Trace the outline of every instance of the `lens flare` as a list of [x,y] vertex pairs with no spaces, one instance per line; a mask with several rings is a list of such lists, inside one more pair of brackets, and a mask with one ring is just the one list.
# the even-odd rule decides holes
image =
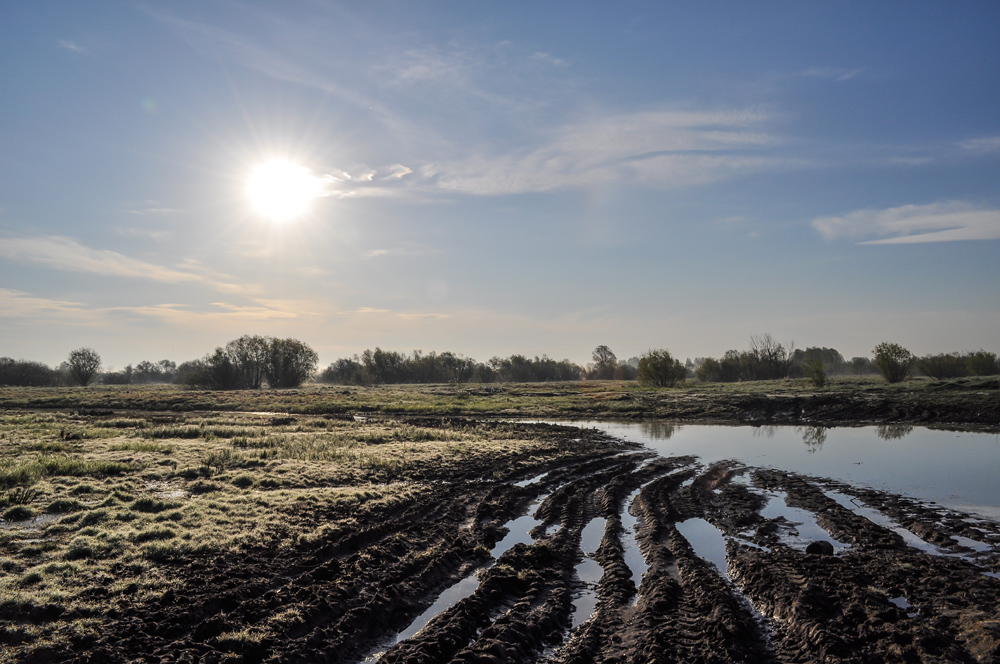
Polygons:
[[322,180],[312,174],[307,167],[285,160],[276,159],[261,164],[252,171],[246,184],[246,192],[254,209],[261,215],[276,221],[287,221],[303,214],[308,210],[313,200],[322,195]]

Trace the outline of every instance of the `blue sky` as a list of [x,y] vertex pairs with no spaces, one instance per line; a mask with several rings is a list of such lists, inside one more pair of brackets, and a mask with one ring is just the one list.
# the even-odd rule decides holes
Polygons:
[[[244,333],[297,337],[315,347],[324,363],[369,347],[456,351],[481,359],[518,352],[587,361],[594,346],[607,343],[622,359],[662,346],[682,357],[717,356],[764,332],[799,346],[833,346],[849,356],[867,354],[881,340],[897,341],[919,354],[983,348],[1000,352],[1000,153],[1000,6],[995,3],[507,3],[415,2],[311,3],[194,2],[6,3],[0,13],[0,354],[59,363],[73,347],[92,346],[114,367],[149,359],[191,360]],[[280,223],[258,214],[245,191],[254,167],[276,157],[306,167],[320,187],[303,215]]]

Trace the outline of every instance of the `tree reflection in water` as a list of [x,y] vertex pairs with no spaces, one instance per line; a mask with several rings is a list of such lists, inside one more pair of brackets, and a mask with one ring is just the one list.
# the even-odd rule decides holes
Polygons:
[[905,424],[887,424],[876,426],[876,432],[879,438],[885,440],[892,440],[901,439],[909,434],[913,431],[913,426]]
[[797,427],[796,431],[802,435],[803,441],[806,445],[810,454],[814,453],[821,449],[827,438],[827,427],[814,426],[812,427]]
[[671,422],[659,421],[650,421],[648,422],[640,422],[640,428],[643,434],[651,439],[662,440],[668,440],[683,427]]

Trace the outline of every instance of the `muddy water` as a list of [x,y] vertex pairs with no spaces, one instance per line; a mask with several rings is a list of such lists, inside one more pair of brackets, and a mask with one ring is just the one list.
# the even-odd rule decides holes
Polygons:
[[717,528],[704,519],[700,518],[692,518],[676,524],[677,529],[691,545],[697,555],[715,566],[718,570],[727,580],[731,580],[728,571],[726,547],[726,538]]
[[815,514],[807,510],[787,505],[787,495],[781,491],[769,491],[764,493],[768,498],[768,502],[760,512],[761,516],[767,519],[777,519],[781,518],[787,527],[779,529],[778,534],[783,543],[792,548],[802,551],[812,542],[819,540],[825,540],[831,543],[836,551],[849,548],[849,544],[838,541],[826,530],[818,524]]
[[663,456],[696,455],[705,464],[732,458],[750,466],[779,469],[808,475],[832,478],[846,483],[904,495],[1000,521],[1000,491],[997,487],[996,469],[1000,467],[1000,435],[987,433],[933,430],[921,427],[897,426],[839,427],[680,425],[667,422],[619,423],[602,421],[576,421],[563,424],[594,428],[622,439],[641,443]]
[[623,536],[622,541],[625,561],[631,570],[633,582],[638,589],[643,576],[648,570],[648,565],[639,548],[637,537],[637,531],[639,524],[638,518],[631,513],[630,509],[633,502],[641,490],[641,487],[631,493],[624,502],[621,514],[621,521],[623,529]]

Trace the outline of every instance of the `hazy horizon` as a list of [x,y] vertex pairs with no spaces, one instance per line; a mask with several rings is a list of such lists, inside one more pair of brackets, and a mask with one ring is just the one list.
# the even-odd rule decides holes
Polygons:
[[[0,354],[58,365],[74,347],[94,347],[108,366],[198,358],[244,333],[298,338],[319,352],[321,366],[369,348],[457,352],[481,361],[517,353],[587,363],[595,346],[606,343],[622,361],[651,348],[667,348],[680,360],[747,348],[751,334],[868,357],[877,342],[896,341],[916,354],[1000,349],[1000,45],[994,35],[1000,14],[997,3],[899,5],[767,3],[560,3],[493,6],[424,2],[354,3],[108,2],[99,5],[12,3],[0,9],[0,86],[5,91],[0,136]],[[288,166],[301,198],[269,209],[252,177],[275,159]]]

